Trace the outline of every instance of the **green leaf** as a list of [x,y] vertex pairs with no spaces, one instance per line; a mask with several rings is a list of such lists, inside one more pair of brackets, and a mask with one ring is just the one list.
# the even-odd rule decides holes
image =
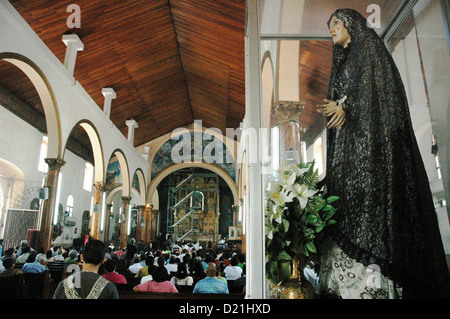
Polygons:
[[331,203],[340,199],[340,197],[336,196],[331,196],[327,198],[327,203]]
[[325,213],[323,217],[325,221],[326,220],[327,220],[334,216],[335,212],[336,214],[337,208],[336,210],[335,208]]
[[311,241],[306,244],[306,248],[311,252],[316,253],[317,251],[315,246],[313,242]]
[[315,232],[318,233],[322,231],[324,227],[325,226],[318,226],[317,228],[316,226]]
[[278,281],[282,281],[290,276],[291,270],[291,265],[290,261],[284,261],[279,263],[278,276],[279,274]]
[[278,282],[278,266],[276,262],[269,262],[267,263],[266,264],[266,272],[269,278],[270,279],[274,282]]
[[285,251],[283,251],[278,255],[277,260],[280,261],[291,261],[292,259],[289,254]]
[[323,208],[323,211],[329,211],[333,209],[334,207],[332,205],[328,204],[324,207],[326,208]]
[[314,214],[312,214],[308,216],[306,222],[312,224],[317,223],[320,219],[320,217]]
[[336,223],[338,221],[331,219],[330,218],[327,222],[327,225],[332,225]]
[[282,221],[284,227],[284,231],[287,232],[288,232],[290,224],[288,220],[284,219]]

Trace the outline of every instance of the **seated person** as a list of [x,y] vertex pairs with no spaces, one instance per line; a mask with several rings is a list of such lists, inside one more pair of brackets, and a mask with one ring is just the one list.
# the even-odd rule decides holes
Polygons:
[[225,267],[224,272],[225,278],[228,280],[236,280],[242,277],[242,272],[243,272],[242,268],[238,266],[239,261],[237,256],[233,256],[231,259],[230,264],[229,266]]
[[178,291],[173,283],[168,280],[167,271],[165,267],[157,267],[152,274],[152,280],[149,280],[141,284],[134,287],[132,291],[139,292],[149,292],[172,293],[178,293]]
[[29,246],[25,246],[21,251],[22,251],[22,254],[17,257],[16,258],[16,263],[19,264],[24,264],[26,263],[29,256],[31,252],[31,248]]
[[185,263],[181,263],[178,265],[178,269],[176,275],[171,278],[171,282],[175,285],[184,286],[192,286],[193,284],[193,279],[192,277],[188,275],[187,267]]
[[139,269],[135,277],[138,278],[142,278],[149,275],[149,274],[153,273],[153,272],[156,267],[154,264],[154,257],[151,255],[150,255],[146,257],[145,262],[146,266],[143,267]]
[[143,267],[140,262],[141,262],[139,257],[137,256],[136,256],[133,258],[132,265],[129,266],[128,270],[131,274],[136,275],[139,270]]
[[119,295],[115,285],[98,274],[98,270],[104,261],[105,251],[104,243],[99,240],[91,239],[86,244],[82,253],[84,262],[82,271],[77,271],[59,283],[53,295],[53,299],[119,299]]
[[217,277],[217,268],[215,263],[211,262],[207,265],[206,273],[207,277],[197,282],[194,288],[193,293],[222,293],[227,294],[229,293],[228,286],[225,282]]
[[169,263],[165,265],[165,269],[166,268],[169,275],[171,275],[171,273],[176,273],[177,271],[178,266],[176,262],[176,257],[172,255],[169,260]]
[[3,265],[5,269],[1,272],[0,273],[0,277],[9,277],[21,274],[23,272],[19,269],[15,269],[14,267],[15,263],[15,259],[12,257],[8,257],[3,260]]
[[104,262],[103,267],[105,273],[101,276],[109,281],[116,284],[127,284],[127,282],[124,276],[115,272],[116,266],[115,261],[111,259],[108,259]]
[[28,256],[27,261],[22,267],[21,270],[24,273],[40,273],[45,272],[46,268],[44,264],[45,255],[41,254],[37,254],[35,251]]

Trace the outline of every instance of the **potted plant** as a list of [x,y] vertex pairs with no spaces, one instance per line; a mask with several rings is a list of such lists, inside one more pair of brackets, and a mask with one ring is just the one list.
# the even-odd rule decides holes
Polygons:
[[270,190],[266,194],[267,199],[265,217],[266,243],[266,274],[271,283],[281,289],[282,285],[287,285],[289,289],[284,289],[291,297],[298,298],[306,297],[312,292],[306,292],[304,288],[308,283],[301,279],[306,260],[317,253],[316,242],[318,234],[325,228],[336,223],[333,217],[338,210],[331,204],[340,198],[336,196],[329,196],[325,186],[318,190],[317,185],[319,181],[318,170],[314,170],[314,161],[306,163],[284,165],[279,168],[275,177],[270,186]]

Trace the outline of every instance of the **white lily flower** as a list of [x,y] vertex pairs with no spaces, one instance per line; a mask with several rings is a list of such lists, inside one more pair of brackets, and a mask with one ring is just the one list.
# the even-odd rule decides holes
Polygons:
[[301,209],[305,208],[308,202],[308,199],[318,192],[316,191],[318,190],[309,190],[306,185],[293,184],[293,192],[294,190],[296,196],[299,201]]
[[305,173],[309,171],[309,168],[301,168],[297,166],[296,165],[293,169],[293,171],[297,176],[301,176]]

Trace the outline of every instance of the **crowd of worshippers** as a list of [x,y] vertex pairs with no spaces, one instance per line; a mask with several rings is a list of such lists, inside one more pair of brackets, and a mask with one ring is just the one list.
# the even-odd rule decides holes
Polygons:
[[[229,293],[228,285],[232,284],[239,287],[245,292],[246,269],[245,256],[233,246],[227,247],[203,249],[199,244],[176,244],[166,250],[152,249],[150,245],[139,250],[132,240],[124,249],[117,249],[111,244],[108,248],[102,241],[91,239],[81,248],[55,246],[45,252],[42,248],[36,250],[28,245],[28,241],[23,241],[19,246],[0,252],[0,277],[14,276],[23,273],[41,273],[50,268],[46,266],[53,262],[64,263],[64,269],[71,270],[67,272],[67,276],[79,275],[83,287],[76,289],[69,284],[74,281],[64,280],[59,284],[54,293],[53,298],[120,298],[115,285],[132,284],[134,292],[179,293],[177,287],[184,286],[192,286],[192,293]],[[72,287],[74,293],[68,296],[68,293]],[[97,291],[97,295],[92,294]]]
[[[107,260],[103,265],[103,277],[117,284],[127,283],[127,278],[139,279],[139,284],[134,287],[133,291],[164,292],[178,292],[176,286],[194,286],[193,293],[229,293],[228,286],[231,282],[235,286],[245,287],[245,279],[246,270],[245,255],[235,250],[235,247],[215,248],[204,249],[197,244],[176,244],[166,250],[153,250],[149,247],[139,252],[133,244],[129,244],[124,250],[115,251],[113,246],[108,247]],[[118,269],[121,264],[124,270]]]

